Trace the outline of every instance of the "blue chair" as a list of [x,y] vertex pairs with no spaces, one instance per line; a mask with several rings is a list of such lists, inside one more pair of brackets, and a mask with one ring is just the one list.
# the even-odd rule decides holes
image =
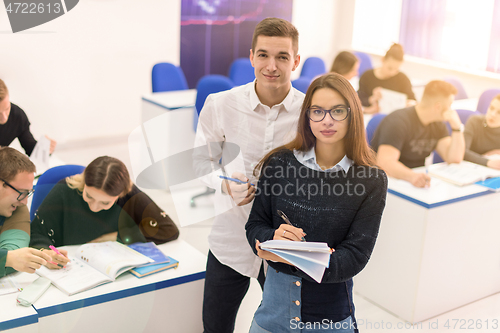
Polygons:
[[229,74],[229,78],[233,82],[235,86],[243,85],[248,83],[254,81],[255,75],[254,69],[249,58],[238,58],[233,61],[230,67]]
[[375,133],[376,130],[379,124],[386,115],[387,114],[375,114],[369,121],[366,127],[366,136],[368,144],[371,146],[371,142]]
[[292,82],[292,86],[305,94],[311,82],[311,79],[307,77],[299,77],[299,78],[293,81]]
[[32,221],[39,206],[43,201],[46,196],[57,182],[69,176],[82,173],[86,167],[79,165],[63,165],[61,166],[57,166],[49,169],[40,176],[36,185],[31,204],[30,215],[30,220]]
[[357,56],[356,57],[360,60],[359,74],[358,75],[360,78],[365,71],[373,69],[373,67],[371,59],[369,55],[365,53],[357,51],[353,53]]
[[[196,112],[195,117],[195,130],[196,130],[198,118],[201,111],[205,103],[206,98],[211,94],[227,90],[229,90],[234,87],[233,80],[232,82],[229,78],[222,75],[206,75],[200,79],[197,85],[197,94],[195,106]],[[215,190],[207,187],[206,191],[200,194],[196,195],[191,198],[190,203],[191,207],[196,207],[195,200],[197,198],[215,193]]]
[[153,66],[152,72],[152,89],[153,93],[158,92],[171,91],[180,90],[184,90],[188,89],[187,81],[183,72],[181,68],[170,63],[158,63]]
[[457,90],[457,94],[455,96],[455,100],[466,99],[468,99],[468,96],[463,85],[462,84],[457,78],[451,77],[447,77],[449,78],[445,78],[444,81],[449,83],[453,85]]
[[[457,109],[457,114],[458,114],[461,121],[461,123],[466,124],[467,121],[469,117],[475,114],[476,114],[476,112],[468,110],[461,109]],[[436,152],[438,151],[434,151],[433,162],[434,163],[440,163],[445,161],[441,158],[441,156]],[[448,122],[446,122],[446,126],[450,135],[451,135],[451,128]]]
[[308,57],[310,58],[306,59],[303,65],[301,72],[300,77],[305,77],[310,79],[311,80],[317,76],[322,75],[326,73],[326,67],[324,62],[321,58],[317,57]]
[[482,114],[486,114],[487,111],[491,102],[496,95],[500,94],[500,89],[491,89],[484,91],[481,95],[479,99],[477,107],[477,111],[481,113]]

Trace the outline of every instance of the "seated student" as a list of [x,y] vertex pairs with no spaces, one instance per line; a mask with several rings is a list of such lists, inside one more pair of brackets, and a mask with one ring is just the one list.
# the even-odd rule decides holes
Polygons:
[[403,62],[404,53],[403,48],[400,44],[393,44],[382,59],[382,66],[365,72],[364,72],[359,81],[359,87],[358,94],[364,108],[364,113],[374,113],[379,112],[378,102],[381,98],[381,88],[384,88],[402,93],[407,95],[409,105],[413,104],[416,98],[412,90],[412,86],[408,77],[399,70]]
[[[262,164],[258,188],[246,227],[247,239],[256,254],[267,261],[270,267],[267,271],[262,301],[254,316],[250,333],[265,332],[291,332],[293,327],[306,327],[302,332],[354,332],[355,322],[352,291],[353,285],[352,278],[362,270],[368,262],[376,240],[385,203],[387,187],[387,178],[384,172],[374,166],[374,156],[365,139],[362,109],[355,91],[347,80],[337,73],[330,73],[314,80],[308,89],[302,106],[296,138],[289,144],[275,149],[266,155],[254,170],[257,174]],[[260,242],[272,240],[300,241],[302,237],[311,242],[325,242],[336,251],[331,254],[329,267],[325,271],[320,284],[306,274],[278,256],[259,248]],[[287,225],[278,214],[277,210],[283,211],[294,226]],[[316,325],[327,322],[327,327]]]
[[335,58],[331,68],[329,72],[334,72],[344,76],[347,80],[351,80],[353,77],[358,76],[359,66],[360,68],[360,62],[358,58],[352,53],[347,51],[342,51]]
[[29,212],[26,206],[28,198],[33,192],[33,185],[35,166],[27,156],[12,148],[6,147],[0,147],[0,263],[0,277],[13,272],[16,270],[25,272],[32,273],[42,265],[51,260],[50,256],[36,249],[28,248],[30,228]]
[[[30,123],[24,111],[18,106],[10,102],[8,90],[4,82],[0,78],[0,146],[9,146],[17,137],[20,143],[27,155],[31,155],[32,152],[37,142],[34,138],[29,129]],[[47,137],[50,141],[50,154],[52,154],[56,146],[56,141]]]
[[[127,244],[140,241],[152,241],[159,244],[176,239],[179,234],[177,227],[167,214],[160,209],[149,197],[135,186],[130,179],[126,166],[118,159],[106,156],[102,156],[91,162],[82,173],[65,179],[56,184],[46,197],[39,207],[31,226],[31,246],[41,248],[53,258],[55,262],[63,265],[69,260],[47,249],[51,245],[56,246],[81,244],[90,242],[119,241]],[[49,263],[46,267],[53,268],[59,267]]]
[[465,130],[464,134],[466,145],[466,150],[464,160],[487,166],[496,169],[500,169],[500,159],[489,159],[488,156],[495,155],[500,158],[500,94],[495,96],[488,109],[486,115],[474,115],[469,118],[465,126]]
[[[425,187],[430,185],[430,177],[425,173],[416,173],[409,168],[424,166],[425,159],[435,148],[444,161],[451,163],[458,163],[462,161],[465,152],[464,127],[456,111],[451,109],[451,105],[457,92],[455,87],[445,81],[431,81],[426,85],[421,102],[414,106],[393,112],[385,117],[376,129],[372,142],[372,147],[377,153],[377,163],[389,176],[410,182],[417,187]],[[443,121],[448,121],[453,131],[451,137]]]

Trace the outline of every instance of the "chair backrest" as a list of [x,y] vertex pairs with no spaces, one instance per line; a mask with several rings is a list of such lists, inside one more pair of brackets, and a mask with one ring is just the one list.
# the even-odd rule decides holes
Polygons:
[[468,99],[468,96],[463,85],[462,84],[457,78],[451,77],[447,77],[449,78],[445,78],[444,81],[449,83],[453,85],[457,90],[457,94],[455,96],[455,100],[466,99]]
[[85,167],[80,165],[63,165],[61,166],[57,166],[49,169],[40,176],[36,185],[31,204],[30,215],[31,222],[33,220],[36,212],[39,206],[43,201],[46,196],[57,182],[69,176],[70,176],[84,172]]
[[152,89],[153,93],[156,92],[171,91],[180,90],[184,90],[188,89],[187,81],[183,72],[181,68],[170,63],[158,63],[153,66],[152,72]]
[[231,79],[235,86],[243,85],[253,81],[255,78],[255,74],[254,69],[249,58],[238,58],[233,61],[230,67],[229,72],[229,79]]
[[206,98],[211,94],[227,90],[229,90],[234,87],[234,83],[227,77],[222,75],[215,74],[203,76],[198,82],[197,85],[197,93],[195,105],[196,113],[194,117],[194,130],[196,131],[197,124],[199,115],[205,103]]
[[357,56],[356,57],[360,60],[360,66],[358,71],[359,73],[358,75],[360,78],[365,71],[373,69],[373,67],[371,59],[369,55],[365,53],[357,51],[353,53]]
[[481,94],[481,95],[479,99],[477,107],[477,111],[485,115],[487,111],[491,102],[496,95],[500,94],[500,89],[490,89],[485,91]]
[[370,146],[373,138],[375,132],[379,124],[386,115],[387,114],[375,114],[369,121],[366,127],[367,141]]
[[321,58],[317,57],[310,57],[305,60],[301,72],[300,77],[306,77],[310,79],[311,80],[317,76],[322,75],[326,73],[326,67],[324,62]]
[[305,94],[311,82],[311,79],[307,77],[299,77],[299,78],[293,81],[292,82],[292,86]]

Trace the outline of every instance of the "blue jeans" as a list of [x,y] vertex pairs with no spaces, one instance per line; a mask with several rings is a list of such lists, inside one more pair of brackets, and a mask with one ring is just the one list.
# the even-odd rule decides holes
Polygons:
[[314,332],[331,333],[351,333],[356,332],[352,323],[353,318],[349,316],[342,321],[336,322],[323,321],[318,323],[305,323],[301,321],[301,293],[302,279],[298,277],[279,272],[269,267],[266,277],[262,303],[256,311],[249,333],[287,333],[291,332],[310,333]]
[[[208,255],[205,280],[203,306],[203,324],[205,333],[232,333],[234,330],[236,316],[241,303],[248,290],[250,283],[250,278],[239,273],[227,266],[219,262],[210,250]],[[258,279],[262,289],[265,278],[262,265]]]

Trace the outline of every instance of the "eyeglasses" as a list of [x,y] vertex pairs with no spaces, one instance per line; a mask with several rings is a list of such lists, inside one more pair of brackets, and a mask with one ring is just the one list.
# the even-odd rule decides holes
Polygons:
[[322,108],[311,108],[307,109],[307,113],[309,118],[313,121],[315,122],[319,122],[323,120],[326,116],[327,112],[334,120],[338,121],[342,121],[345,120],[348,116],[350,109],[349,107],[341,106],[337,106],[332,109],[328,110],[320,109]]
[[31,196],[34,192],[35,190],[33,189],[25,191],[20,191],[10,184],[4,180],[2,179],[0,179],[0,180],[4,182],[4,184],[8,186],[17,192],[19,195],[17,198],[18,201],[21,201],[27,197]]

